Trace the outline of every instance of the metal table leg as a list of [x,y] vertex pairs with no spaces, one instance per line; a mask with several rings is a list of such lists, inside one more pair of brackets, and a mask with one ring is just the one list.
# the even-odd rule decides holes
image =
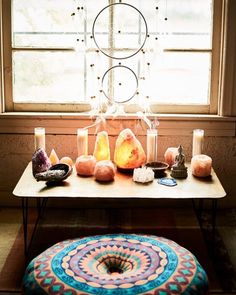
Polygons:
[[213,249],[215,249],[215,245],[216,239],[215,241],[216,231],[216,221],[217,205],[217,199],[213,199],[212,202],[212,221],[211,219],[212,223],[212,243]]
[[23,224],[24,240],[24,252],[25,256],[27,255],[28,251],[28,198],[22,198],[22,210]]
[[48,198],[43,198],[42,202],[41,203],[41,198],[37,198],[36,200],[37,210],[37,217],[35,221],[33,229],[30,240],[28,242],[28,210],[29,212],[28,205],[28,198],[22,198],[22,213],[23,221],[24,241],[24,252],[25,256],[27,256],[37,227],[39,221],[42,216],[48,200]]

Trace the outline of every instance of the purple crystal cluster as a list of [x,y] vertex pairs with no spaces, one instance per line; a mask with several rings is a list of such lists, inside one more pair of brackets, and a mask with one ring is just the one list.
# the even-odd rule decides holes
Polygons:
[[32,171],[34,176],[38,173],[40,173],[48,170],[51,166],[51,162],[47,155],[47,154],[44,149],[40,148],[34,152],[34,153],[32,157]]

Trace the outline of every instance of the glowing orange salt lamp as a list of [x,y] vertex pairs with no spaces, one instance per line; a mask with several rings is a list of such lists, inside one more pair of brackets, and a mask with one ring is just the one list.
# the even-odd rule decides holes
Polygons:
[[52,150],[49,157],[50,160],[52,165],[58,164],[60,162],[58,157],[54,149],[52,149]]
[[102,131],[97,134],[95,145],[93,156],[95,157],[97,161],[106,160],[110,160],[110,150],[109,143],[108,134],[106,131]]
[[130,129],[125,129],[120,132],[120,133],[117,139],[115,147],[114,157],[114,161],[117,166],[118,167],[124,169],[132,169],[137,168],[144,164],[146,160],[146,156],[141,144]]

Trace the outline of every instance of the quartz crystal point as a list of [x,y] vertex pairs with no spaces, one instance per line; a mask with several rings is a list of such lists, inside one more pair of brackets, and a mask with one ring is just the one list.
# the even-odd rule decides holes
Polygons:
[[32,171],[34,176],[38,173],[40,173],[46,171],[51,167],[51,163],[49,158],[48,158],[47,154],[44,149],[40,148],[39,147],[34,153],[32,157]]
[[132,169],[137,168],[141,166],[145,163],[146,159],[146,157],[145,153],[141,144],[130,129],[125,129],[120,132],[120,133],[116,141],[115,149],[114,154],[114,161],[118,168],[125,169]]

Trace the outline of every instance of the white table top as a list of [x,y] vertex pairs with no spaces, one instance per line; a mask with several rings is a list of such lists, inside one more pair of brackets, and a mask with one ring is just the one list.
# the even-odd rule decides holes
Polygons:
[[[94,177],[81,177],[76,174],[75,166],[71,175],[59,185],[47,187],[44,181],[37,182],[33,176],[32,171],[32,164],[30,162],[18,182],[13,192],[14,196],[19,197],[40,197],[56,198],[60,197],[67,198],[89,198],[104,199],[102,198],[115,199],[133,198],[144,199],[178,199],[203,198],[218,199],[226,196],[226,193],[213,169],[212,170],[211,177],[205,178],[197,178],[193,176],[189,164],[188,167],[188,177],[185,179],[177,179],[177,185],[173,187],[170,187],[159,184],[156,178],[152,183],[144,184],[136,183],[132,180],[132,176],[117,172],[114,181],[109,183],[100,183],[95,181]],[[168,177],[171,171],[167,170],[167,175]]]

